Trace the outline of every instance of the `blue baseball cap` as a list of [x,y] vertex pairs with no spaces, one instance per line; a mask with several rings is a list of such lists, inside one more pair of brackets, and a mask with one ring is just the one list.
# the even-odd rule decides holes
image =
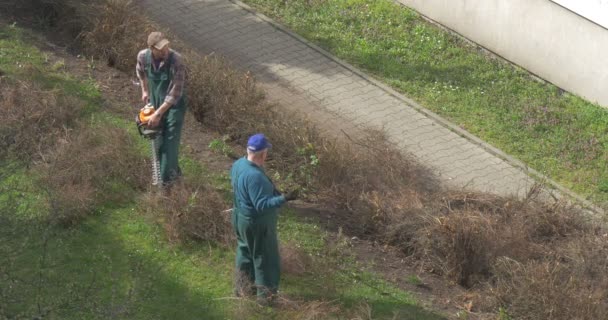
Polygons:
[[253,135],[249,138],[247,145],[247,149],[250,151],[257,152],[266,149],[271,148],[272,146],[268,141],[264,134],[260,133]]

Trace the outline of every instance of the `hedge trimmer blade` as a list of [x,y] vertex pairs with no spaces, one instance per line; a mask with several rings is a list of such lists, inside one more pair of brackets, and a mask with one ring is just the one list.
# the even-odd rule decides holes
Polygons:
[[154,129],[149,129],[147,125],[149,118],[154,112],[154,107],[148,103],[146,106],[142,108],[138,114],[135,119],[138,130],[141,136],[151,141],[151,149],[152,171],[152,185],[157,186],[162,184],[161,170],[160,165],[160,161],[158,154],[160,148],[161,142],[161,130],[153,128]]
[[152,185],[157,186],[162,184],[161,170],[160,166],[160,162],[158,157],[158,153],[160,146],[161,142],[161,138],[158,133],[154,138],[151,139],[151,149],[152,153],[151,157],[152,163]]

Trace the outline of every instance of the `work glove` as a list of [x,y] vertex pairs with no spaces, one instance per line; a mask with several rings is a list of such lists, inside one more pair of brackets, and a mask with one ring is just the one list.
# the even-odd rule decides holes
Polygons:
[[287,201],[291,201],[297,199],[299,195],[299,189],[294,189],[294,190],[287,192],[284,196],[286,200]]

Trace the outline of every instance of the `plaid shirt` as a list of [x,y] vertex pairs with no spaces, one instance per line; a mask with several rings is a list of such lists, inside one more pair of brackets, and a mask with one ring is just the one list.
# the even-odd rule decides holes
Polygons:
[[[185,83],[185,67],[182,62],[182,58],[180,54],[170,48],[170,52],[173,56],[173,60],[170,71],[172,75],[172,79],[169,84],[168,91],[164,101],[173,106],[182,96]],[[147,76],[145,68],[146,62],[146,51],[149,49],[145,49],[138,52],[136,70],[137,76],[142,82]],[[157,68],[152,60],[151,66],[155,71],[163,67],[166,61],[162,60]]]

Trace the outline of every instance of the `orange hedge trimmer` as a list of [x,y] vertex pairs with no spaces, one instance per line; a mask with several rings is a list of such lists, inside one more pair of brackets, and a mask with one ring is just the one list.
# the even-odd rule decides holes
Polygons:
[[142,137],[146,138],[151,140],[152,158],[151,156],[152,164],[152,186],[160,185],[162,181],[160,169],[160,164],[158,156],[158,152],[160,147],[161,141],[161,136],[162,130],[159,128],[148,128],[147,126],[149,119],[155,112],[155,108],[150,104],[148,104],[141,109],[135,120],[137,125],[138,131]]

